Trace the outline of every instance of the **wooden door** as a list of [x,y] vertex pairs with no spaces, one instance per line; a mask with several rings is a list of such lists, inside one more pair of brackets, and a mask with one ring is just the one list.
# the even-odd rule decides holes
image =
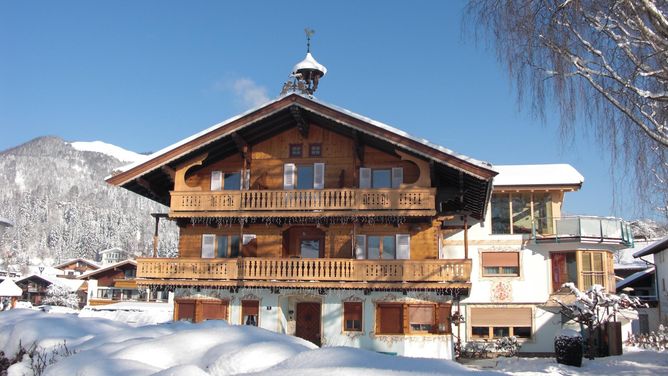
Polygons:
[[565,253],[551,253],[552,271],[552,291],[555,292],[559,291],[564,283],[568,282],[568,273]]
[[296,336],[307,340],[319,346],[321,345],[321,303],[302,302],[304,303],[298,303],[296,309]]

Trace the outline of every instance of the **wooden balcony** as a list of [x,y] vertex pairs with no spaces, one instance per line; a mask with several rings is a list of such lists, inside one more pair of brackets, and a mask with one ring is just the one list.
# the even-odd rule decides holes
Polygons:
[[435,211],[435,188],[410,188],[408,189],[332,189],[310,190],[249,190],[193,192],[170,192],[171,198],[171,216],[182,216],[189,213],[211,212],[221,216],[234,216],[240,213],[251,215],[266,215],[270,213],[283,213],[287,212],[291,215],[296,212],[306,212],[317,215],[340,212],[359,211],[371,213],[381,211],[399,211],[424,212],[424,215],[433,215]]
[[212,259],[189,258],[139,258],[137,262],[137,275],[139,284],[149,284],[147,280],[156,279],[165,284],[183,285],[187,281],[225,281],[236,282],[271,281],[272,285],[280,286],[282,282],[315,282],[314,287],[319,287],[318,282],[326,283],[327,287],[335,287],[339,284],[352,283],[357,287],[364,288],[364,284],[375,283],[382,283],[386,285],[408,283],[414,286],[428,284],[433,287],[439,284],[455,283],[459,285],[470,283],[471,260],[364,260],[342,259],[300,259],[266,258]]

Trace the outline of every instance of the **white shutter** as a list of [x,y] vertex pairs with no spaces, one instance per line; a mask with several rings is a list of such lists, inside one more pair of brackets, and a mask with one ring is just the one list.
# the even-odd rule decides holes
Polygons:
[[291,163],[286,163],[284,166],[284,190],[290,190],[294,189],[295,183],[295,176],[296,168],[295,164]]
[[355,247],[355,258],[358,259],[365,259],[366,237],[366,235],[358,235],[356,236]]
[[210,186],[211,191],[218,191],[222,189],[222,171],[212,171],[211,174],[211,188]]
[[215,235],[211,234],[203,234],[202,237],[202,241],[201,258],[214,258],[215,253]]
[[[250,169],[246,169],[244,172],[242,169],[242,186],[241,184],[242,189],[247,190],[251,189],[250,188]],[[244,173],[245,171],[245,175]]]
[[372,169],[363,167],[359,169],[359,188],[362,189],[369,189],[371,186],[371,170]]
[[313,185],[314,189],[323,189],[324,187],[324,178],[325,164],[323,163],[314,163],[314,183]]
[[406,260],[410,259],[410,234],[396,234],[396,259],[406,259]]
[[397,168],[392,168],[392,188],[400,188],[401,184],[403,184],[403,168],[399,167]]

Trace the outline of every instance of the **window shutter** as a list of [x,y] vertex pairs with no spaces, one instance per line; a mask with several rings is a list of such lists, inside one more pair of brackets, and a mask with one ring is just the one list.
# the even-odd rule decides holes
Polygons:
[[314,183],[313,185],[314,189],[323,189],[324,187],[324,176],[325,164],[323,163],[314,163]]
[[371,170],[372,169],[363,167],[359,169],[359,188],[362,189],[369,189],[371,186]]
[[217,191],[222,190],[222,171],[212,171],[211,174],[211,185],[210,187],[211,191]]
[[296,168],[295,164],[291,163],[286,163],[284,166],[284,190],[290,190],[294,189],[295,181],[295,176]]
[[366,235],[358,235],[356,236],[355,249],[355,258],[358,259],[365,259],[366,237]]
[[392,188],[400,188],[401,184],[403,184],[403,168],[399,167],[397,168],[392,168],[392,174],[391,172],[392,178]]
[[396,234],[396,258],[399,259],[406,259],[406,260],[410,259],[410,235],[406,234]]
[[204,258],[214,258],[215,242],[215,240],[216,236],[212,234],[203,234],[202,236],[202,240],[201,257]]

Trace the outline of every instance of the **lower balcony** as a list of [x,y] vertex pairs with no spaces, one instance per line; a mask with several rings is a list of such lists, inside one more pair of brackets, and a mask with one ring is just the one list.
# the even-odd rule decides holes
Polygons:
[[317,288],[365,288],[369,287],[406,288],[417,288],[421,287],[430,289],[449,288],[469,288],[470,282],[471,260],[460,259],[450,260],[364,260],[342,259],[299,259],[265,258],[210,259],[192,258],[139,258],[137,262],[137,282],[141,285],[161,284],[168,285],[201,285],[208,284],[224,286],[231,286],[235,285],[276,287],[285,286],[307,286]]

